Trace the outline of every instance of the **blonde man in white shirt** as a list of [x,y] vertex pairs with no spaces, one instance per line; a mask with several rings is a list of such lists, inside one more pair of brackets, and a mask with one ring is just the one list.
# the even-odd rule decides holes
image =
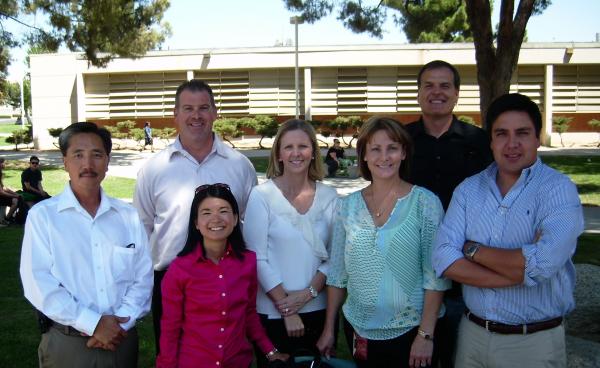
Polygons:
[[195,188],[203,184],[224,183],[228,184],[240,207],[240,214],[243,216],[250,191],[257,182],[255,169],[246,157],[223,143],[212,131],[212,123],[218,118],[212,90],[205,82],[196,79],[185,82],[176,90],[174,120],[179,133],[173,144],[151,158],[138,174],[133,204],[138,210],[149,237],[154,270],[154,285],[152,307],[157,355],[159,353],[160,321],[162,310],[162,302],[160,284],[168,266],[183,248],[186,241],[191,204]]
[[59,144],[70,180],[62,193],[38,204],[31,209],[25,226],[20,271],[26,298],[44,315],[50,326],[43,334],[38,350],[39,367],[137,367],[138,338],[135,326],[136,320],[149,312],[152,287],[152,270],[146,235],[136,210],[124,202],[108,197],[100,187],[108,167],[111,145],[110,132],[91,123],[75,123],[65,129],[59,137]]

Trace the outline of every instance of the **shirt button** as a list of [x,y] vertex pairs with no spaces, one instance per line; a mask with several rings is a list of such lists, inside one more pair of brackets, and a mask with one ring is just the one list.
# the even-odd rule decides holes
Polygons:
[[226,311],[222,311],[222,315],[226,315]]
[[225,295],[227,294],[223,292],[221,295],[223,297],[227,296]]
[[219,360],[218,362],[217,360],[216,365],[219,366],[220,364]]
[[104,292],[104,289],[102,288],[101,287],[100,292]]
[[225,329],[224,328],[220,328],[220,331],[223,332],[224,332]]
[[438,155],[437,157],[436,155],[436,159],[439,160],[442,158]]
[[223,347],[220,343],[218,346],[219,349],[222,349]]
[[221,279],[223,278],[223,275],[220,275],[218,276],[220,280]]

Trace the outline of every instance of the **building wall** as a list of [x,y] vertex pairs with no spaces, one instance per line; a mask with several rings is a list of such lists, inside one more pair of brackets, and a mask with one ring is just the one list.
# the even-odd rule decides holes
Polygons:
[[[221,116],[272,115],[281,120],[295,115],[294,50],[289,47],[205,50],[170,52],[152,52],[140,59],[115,59],[104,69],[92,67],[78,54],[57,54],[35,55],[31,57],[34,134],[36,145],[41,148],[52,147],[52,142],[46,128],[64,126],[76,121],[87,120],[105,124],[121,120],[150,121],[162,126],[172,118],[175,92],[178,85],[187,79],[198,78],[206,80],[214,90],[217,107]],[[333,118],[338,115],[359,115],[367,117],[376,114],[391,115],[403,121],[418,115],[416,76],[421,65],[436,59],[443,59],[456,65],[462,80],[459,100],[455,110],[458,115],[470,115],[479,121],[479,98],[473,44],[422,44],[416,45],[301,47],[299,58],[300,69],[300,112],[305,117]],[[546,143],[550,139],[552,115],[574,116],[573,130],[590,131],[580,121],[590,118],[600,118],[600,44],[570,44],[525,44],[521,51],[519,63],[511,82],[511,92],[519,92],[530,96],[546,114]]]

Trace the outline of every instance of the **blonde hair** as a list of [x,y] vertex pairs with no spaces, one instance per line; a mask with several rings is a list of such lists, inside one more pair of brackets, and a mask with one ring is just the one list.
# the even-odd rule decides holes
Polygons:
[[308,176],[312,181],[322,180],[324,175],[321,154],[317,142],[315,130],[311,125],[304,120],[298,119],[291,119],[281,124],[275,137],[273,145],[271,149],[268,166],[266,174],[267,178],[274,178],[282,175],[284,170],[283,165],[278,156],[283,135],[289,131],[300,130],[307,134],[311,142],[313,154],[313,157],[309,167]]

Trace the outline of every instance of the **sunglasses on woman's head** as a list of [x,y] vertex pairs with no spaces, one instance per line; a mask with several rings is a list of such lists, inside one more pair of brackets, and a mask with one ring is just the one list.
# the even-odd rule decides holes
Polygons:
[[195,190],[195,194],[197,194],[201,191],[207,190],[211,188],[211,187],[225,189],[229,191],[231,191],[229,185],[228,185],[224,183],[215,183],[213,184],[204,184],[200,186],[198,186]]

